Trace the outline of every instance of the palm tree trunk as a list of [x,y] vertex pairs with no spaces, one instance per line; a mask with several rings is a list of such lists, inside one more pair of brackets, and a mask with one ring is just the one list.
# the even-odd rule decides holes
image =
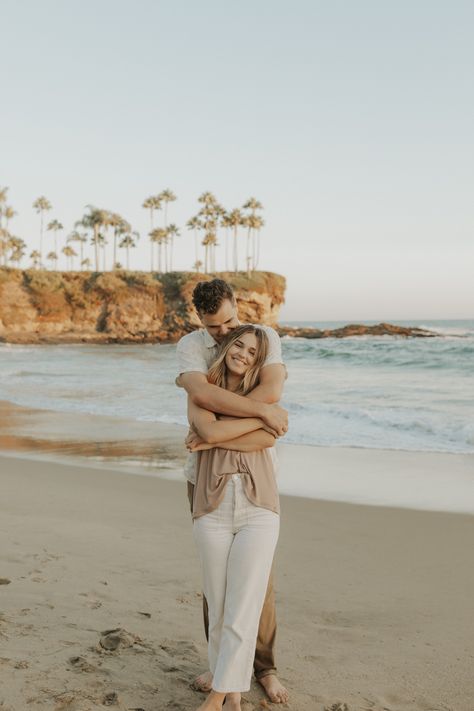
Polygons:
[[98,242],[98,226],[94,225],[94,250],[95,262],[96,272],[100,271],[99,270],[99,263]]
[[234,271],[237,272],[238,270],[238,257],[237,236],[237,231],[238,227],[236,225],[234,228],[234,241],[233,245],[234,259]]
[[198,230],[194,229],[194,233],[195,249],[195,258],[196,264],[198,261],[198,246],[197,231]]
[[43,210],[41,210],[40,213],[40,261],[42,260],[42,256],[43,236]]
[[226,226],[225,231],[225,265],[226,273],[228,270],[228,229]]

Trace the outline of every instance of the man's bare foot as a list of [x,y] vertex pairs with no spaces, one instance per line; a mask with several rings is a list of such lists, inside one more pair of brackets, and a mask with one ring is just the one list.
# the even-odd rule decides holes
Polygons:
[[225,702],[223,706],[223,711],[241,711],[241,694],[233,692],[227,694],[226,697]]
[[279,681],[275,674],[268,674],[258,680],[270,700],[274,703],[287,703],[289,699],[289,694],[286,688]]
[[195,679],[193,683],[193,688],[199,691],[207,692],[211,691],[212,686],[213,676],[210,671],[206,671]]

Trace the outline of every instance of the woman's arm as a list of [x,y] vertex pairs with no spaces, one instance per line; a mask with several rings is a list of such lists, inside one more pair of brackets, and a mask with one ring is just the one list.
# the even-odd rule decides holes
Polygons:
[[212,445],[206,443],[196,434],[191,432],[186,439],[186,445],[189,451],[198,451],[215,447],[223,449],[246,452],[257,451],[268,448],[273,447],[275,443],[275,437],[263,429],[259,429],[231,440],[222,442],[218,442]]
[[188,395],[188,420],[191,427],[208,444],[212,444],[229,441],[264,427],[264,422],[258,418],[243,418],[227,420],[217,420],[215,414],[195,404]]

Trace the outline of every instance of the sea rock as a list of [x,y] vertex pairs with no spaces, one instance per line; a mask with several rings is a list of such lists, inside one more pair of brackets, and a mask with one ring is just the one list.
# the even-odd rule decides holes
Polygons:
[[326,338],[330,337],[335,338],[341,338],[353,336],[363,336],[367,335],[376,336],[385,336],[383,335],[406,337],[436,337],[438,334],[432,331],[415,327],[407,327],[395,325],[387,323],[380,323],[375,325],[354,324],[350,324],[340,328],[332,329],[301,328],[283,327],[276,328],[281,336],[286,336],[313,339]]

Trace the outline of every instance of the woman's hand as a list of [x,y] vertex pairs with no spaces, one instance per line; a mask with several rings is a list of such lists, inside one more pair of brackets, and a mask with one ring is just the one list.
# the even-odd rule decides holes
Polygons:
[[198,434],[191,430],[185,440],[185,444],[189,452],[202,451],[202,450],[211,449],[213,445],[205,442]]

